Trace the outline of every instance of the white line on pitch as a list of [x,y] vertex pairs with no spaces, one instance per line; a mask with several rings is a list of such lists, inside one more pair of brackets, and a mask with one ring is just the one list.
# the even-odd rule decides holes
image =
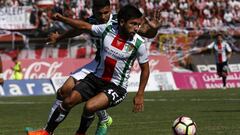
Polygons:
[[8,105],[9,103],[9,105],[14,104],[18,105],[19,103],[19,105],[30,104],[47,104],[51,102],[28,102],[22,101],[24,102],[20,101],[19,102],[15,101],[0,101],[0,104],[4,105]]

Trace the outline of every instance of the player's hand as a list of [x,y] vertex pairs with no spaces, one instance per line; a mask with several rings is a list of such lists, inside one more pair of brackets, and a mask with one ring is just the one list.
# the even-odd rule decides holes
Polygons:
[[64,17],[60,14],[58,13],[56,13],[52,15],[52,19],[55,20],[60,20],[58,21],[62,20],[60,19]]
[[161,18],[161,11],[159,10],[155,10],[154,13],[153,17],[149,19],[150,18],[144,17],[145,21],[145,23],[149,25],[150,27],[154,29],[158,29],[161,25],[161,21],[162,23]]
[[58,40],[59,36],[60,36],[58,32],[54,33],[52,33],[48,36],[47,43],[48,44],[55,46]]
[[144,109],[144,96],[142,95],[136,95],[133,100],[134,107],[133,108],[133,112],[137,113],[138,112],[142,112]]

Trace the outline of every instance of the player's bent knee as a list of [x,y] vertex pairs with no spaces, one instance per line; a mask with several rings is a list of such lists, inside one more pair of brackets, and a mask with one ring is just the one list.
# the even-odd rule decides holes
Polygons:
[[69,94],[70,96],[70,94],[72,90],[73,89],[69,88],[64,87],[66,88],[62,87],[58,90],[58,93],[63,99],[67,97]]
[[72,93],[71,95],[66,98],[63,102],[63,106],[65,109],[69,109],[69,110],[74,107],[74,106],[78,104],[82,101],[81,96],[77,93]]
[[63,100],[66,98],[62,96],[61,92],[61,88],[59,88],[56,94],[56,98],[59,100],[63,101]]
[[63,103],[64,104],[62,104],[65,109],[69,110],[75,106],[75,102],[71,100],[68,98],[66,98]]
[[57,94],[58,92],[58,95],[64,99],[71,94],[73,88],[75,83],[74,84],[74,79],[70,77],[71,78],[67,78],[69,79],[64,83],[62,87],[58,89]]
[[85,109],[87,112],[92,113],[96,112],[97,110],[97,106],[94,104],[90,102],[86,102]]

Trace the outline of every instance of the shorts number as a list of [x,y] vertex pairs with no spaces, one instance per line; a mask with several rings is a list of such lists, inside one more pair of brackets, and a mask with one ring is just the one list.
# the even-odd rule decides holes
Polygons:
[[116,99],[114,98],[119,97],[117,93],[116,92],[115,93],[113,89],[109,89],[108,92],[108,94],[111,94],[113,98],[112,99],[114,102],[115,100]]

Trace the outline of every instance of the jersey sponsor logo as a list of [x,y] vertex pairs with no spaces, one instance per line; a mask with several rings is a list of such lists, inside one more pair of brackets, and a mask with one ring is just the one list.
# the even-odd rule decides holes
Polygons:
[[126,52],[130,52],[134,49],[134,45],[132,44],[125,44],[125,50]]
[[112,46],[113,46],[118,49],[121,50],[124,48],[124,44],[126,43],[126,40],[121,40],[119,35],[116,35],[116,36],[112,42]]

